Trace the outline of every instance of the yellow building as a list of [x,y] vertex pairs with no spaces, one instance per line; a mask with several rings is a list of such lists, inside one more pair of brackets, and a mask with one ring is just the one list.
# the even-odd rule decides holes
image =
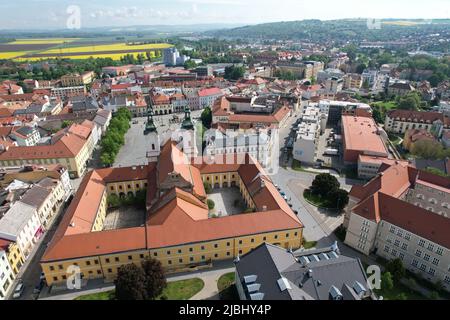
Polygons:
[[[233,259],[248,252],[265,242],[291,249],[301,248],[303,226],[274,186],[259,164],[247,155],[243,156],[244,162],[233,164],[200,164],[185,162],[185,156],[171,141],[163,147],[158,162],[143,166],[103,169],[90,172],[83,180],[78,191],[42,259],[41,264],[49,285],[64,282],[70,274],[66,273],[69,267],[75,265],[79,267],[84,279],[103,278],[108,281],[114,280],[120,266],[133,262],[139,264],[145,257],[150,256],[159,260],[168,273],[198,267],[206,267],[215,261]],[[107,211],[107,195],[123,197],[146,190],[146,224],[119,229],[106,230],[103,225]],[[206,203],[207,197],[203,183],[209,183],[215,188],[237,188],[249,209],[243,213],[219,217],[211,217]]]
[[7,167],[29,165],[44,165],[59,164],[65,166],[68,170],[71,177],[74,178],[82,176],[86,169],[86,164],[90,156],[89,141],[75,134],[66,132],[59,132],[52,139],[52,144],[46,145],[9,147],[0,154],[0,167]]
[[25,260],[23,256],[17,243],[15,242],[4,239],[0,239],[0,249],[3,249],[6,253],[7,258],[13,272],[13,273],[15,277],[18,273]]
[[95,77],[95,73],[93,71],[89,71],[82,74],[77,74],[79,73],[65,75],[61,77],[61,85],[64,87],[71,87],[87,85],[89,84],[93,81]]

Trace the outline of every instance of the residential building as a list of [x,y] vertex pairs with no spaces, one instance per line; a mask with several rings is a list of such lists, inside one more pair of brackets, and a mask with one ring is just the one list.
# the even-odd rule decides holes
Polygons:
[[450,225],[450,184],[449,179],[416,169],[406,164],[399,163],[391,166],[383,166],[376,177],[363,186],[354,186],[350,193],[350,199],[344,219],[344,225],[347,229],[345,243],[351,247],[367,255],[373,253],[387,260],[400,259],[407,269],[434,283],[440,282],[446,290],[450,291],[450,240],[448,232]]
[[71,178],[81,177],[85,171],[87,162],[91,154],[88,152],[91,148],[87,140],[80,137],[74,134],[61,132],[52,138],[51,144],[47,145],[43,145],[26,147],[9,147],[0,154],[0,166],[5,167],[28,165],[36,164],[41,165],[60,164],[68,168]]
[[212,107],[217,99],[223,96],[224,95],[222,91],[218,88],[212,87],[214,88],[208,88],[202,89],[198,91],[199,101],[200,106],[202,109],[208,107]]
[[55,87],[51,89],[51,95],[60,99],[63,99],[75,96],[86,95],[87,91],[86,92],[86,88],[83,84],[83,86],[63,87]]
[[17,243],[25,259],[29,256],[36,243],[40,238],[44,232],[44,230],[40,222],[36,208],[35,208],[20,201],[16,201],[0,219],[0,239],[12,241]]
[[388,95],[404,96],[405,95],[408,93],[415,91],[415,89],[410,83],[400,82],[396,82],[388,87]]
[[327,121],[327,114],[322,112],[316,105],[310,105],[305,108],[302,113],[300,122],[296,129],[296,133],[293,145],[293,158],[303,163],[310,164],[314,164],[316,157],[316,150],[318,141],[320,134],[324,132]]
[[235,260],[236,272],[235,270],[236,288],[241,300],[352,300],[373,300],[377,299],[370,286],[363,265],[359,259],[346,256],[341,253],[336,243],[331,247],[314,250],[299,250],[294,252],[270,244],[264,243],[245,255]]
[[[11,267],[7,258],[7,255],[5,251],[0,247],[0,300],[5,300],[6,297],[9,292],[12,288],[12,285],[14,281],[14,275]],[[0,242],[1,244],[1,239]]]
[[343,79],[344,81],[343,85],[343,89],[359,89],[362,87],[363,81],[362,77],[360,74],[350,73],[352,74],[348,74],[344,75]]
[[28,126],[22,126],[22,127],[15,129],[11,130],[10,137],[16,142],[18,146],[33,146],[37,144],[41,138],[41,136],[39,132],[36,128]]
[[444,129],[450,129],[450,118],[445,116],[443,113],[436,112],[403,110],[398,109],[392,110],[386,113],[386,116],[384,128],[387,132],[398,133],[404,134],[407,130],[424,129],[432,133],[437,137],[440,137]]
[[0,252],[2,249],[5,253],[13,274],[16,277],[25,260],[23,256],[17,243],[13,241],[0,238]]
[[76,73],[72,74],[68,74],[61,77],[61,85],[64,87],[72,87],[88,85],[92,83],[95,77],[95,73],[93,71],[89,71],[82,74]]

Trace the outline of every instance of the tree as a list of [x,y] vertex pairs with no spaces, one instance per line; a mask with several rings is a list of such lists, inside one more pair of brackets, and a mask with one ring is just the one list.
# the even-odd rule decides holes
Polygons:
[[384,272],[381,277],[381,286],[383,290],[387,290],[388,291],[393,289],[394,285],[393,277],[391,273],[389,272]]
[[116,207],[120,206],[121,202],[120,198],[115,194],[112,194],[107,197],[107,202],[109,207]]
[[211,128],[212,120],[212,112],[210,107],[206,107],[203,111],[201,115],[201,119],[202,123],[205,128],[209,129]]
[[196,68],[197,64],[193,61],[192,60],[188,60],[184,65],[184,68],[187,69],[187,70]]
[[317,175],[312,183],[312,185],[310,188],[312,194],[317,195],[324,197],[325,197],[331,192],[335,191],[339,189],[340,185],[339,181],[335,177],[330,174],[326,173],[322,173],[322,174]]
[[212,189],[211,184],[205,182],[204,185],[204,187],[206,194],[210,194],[212,191]]
[[116,299],[121,300],[145,300],[146,296],[146,291],[145,284],[146,278],[143,270],[134,264],[128,264],[122,266],[118,268],[117,278],[114,283],[115,283],[115,295]]
[[382,110],[381,107],[377,106],[372,108],[373,112],[372,115],[374,119],[377,123],[382,124],[385,122],[385,114]]
[[400,279],[404,277],[406,273],[406,271],[403,265],[403,263],[401,259],[397,258],[397,259],[390,260],[386,265],[386,271],[390,272],[392,275],[394,280],[396,281],[400,281]]
[[62,127],[63,129],[68,127],[74,122],[69,120],[64,120],[61,125],[61,129]]
[[410,92],[405,95],[406,96],[398,97],[398,107],[399,109],[408,110],[419,110],[421,103],[421,99],[420,95],[416,92]]
[[342,189],[337,189],[339,190],[334,190],[330,192],[329,191],[328,198],[329,196],[329,201],[334,204],[336,209],[340,211],[344,209],[347,205],[349,201],[349,196],[347,191]]
[[412,154],[418,157],[428,159],[433,159],[433,160],[441,158],[445,155],[443,146],[438,142],[436,141],[430,141],[422,140],[417,142],[412,145],[410,150]]
[[166,288],[167,284],[164,272],[160,261],[149,257],[142,262],[142,267],[145,277],[145,289],[146,299],[153,300],[162,294],[163,290]]
[[245,72],[245,68],[241,66],[237,66],[233,65],[225,68],[225,71],[224,78],[228,80],[237,80],[243,77]]

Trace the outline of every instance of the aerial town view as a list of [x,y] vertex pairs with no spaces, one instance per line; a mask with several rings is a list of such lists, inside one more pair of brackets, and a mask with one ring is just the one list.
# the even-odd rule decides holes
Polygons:
[[172,314],[212,318],[228,313],[219,307],[229,305],[231,314],[265,317],[276,315],[276,300],[349,300],[356,304],[401,300],[450,300],[450,3],[441,0],[417,1],[333,1],[213,0],[124,1],[45,1],[19,0],[1,3],[0,38],[0,300],[6,305],[12,300],[146,300],[154,308],[173,302]]

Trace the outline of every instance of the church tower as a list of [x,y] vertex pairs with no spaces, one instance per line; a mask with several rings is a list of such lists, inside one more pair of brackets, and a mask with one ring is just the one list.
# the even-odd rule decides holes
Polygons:
[[184,152],[189,159],[197,156],[197,149],[196,132],[195,127],[191,119],[191,112],[188,106],[184,109],[185,115],[184,120],[182,121],[180,129],[172,135],[172,141],[176,141],[178,146],[180,150]]
[[153,119],[153,109],[150,103],[147,112],[147,121],[146,126],[144,132],[144,136],[145,134],[147,140],[147,144],[149,147],[147,151],[147,158],[149,163],[153,162],[157,162],[159,157],[161,148],[159,135]]

